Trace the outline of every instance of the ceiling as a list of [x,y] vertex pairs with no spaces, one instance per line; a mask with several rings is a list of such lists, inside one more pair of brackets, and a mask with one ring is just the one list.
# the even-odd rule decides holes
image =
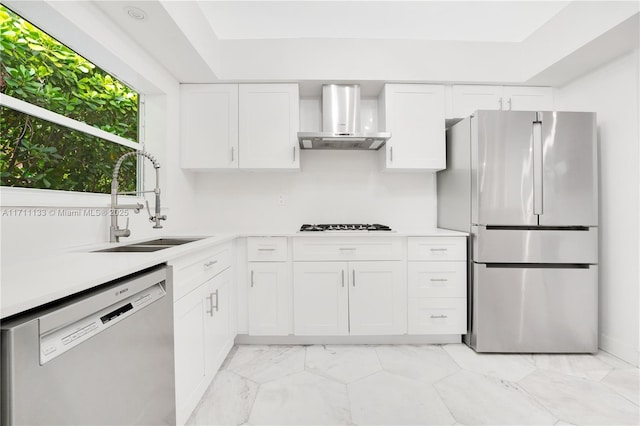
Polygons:
[[[87,3],[105,18],[105,23],[140,46],[144,53],[152,57],[181,83],[243,82],[258,81],[269,82],[284,81],[310,85],[312,91],[317,89],[312,82],[417,82],[446,83],[559,85],[629,50],[638,48],[640,21],[640,1],[517,1],[456,1],[321,1],[109,0],[92,0]],[[135,19],[128,10],[133,7],[144,15],[144,19]],[[26,3],[21,0],[4,0],[19,6]],[[39,1],[54,6],[64,2]]]
[[446,41],[521,42],[566,6],[569,1],[362,1],[199,1],[199,6],[205,17],[220,40],[257,39],[328,38],[369,39],[400,39]]

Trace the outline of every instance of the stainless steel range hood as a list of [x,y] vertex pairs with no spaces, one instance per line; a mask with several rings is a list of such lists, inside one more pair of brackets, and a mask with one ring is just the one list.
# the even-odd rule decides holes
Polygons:
[[391,133],[386,132],[372,133],[364,133],[360,131],[360,85],[346,85],[328,84],[323,86],[322,100],[323,120],[323,132],[298,132],[299,145],[301,149],[335,149],[358,150],[376,150],[383,146],[387,140],[391,137]]

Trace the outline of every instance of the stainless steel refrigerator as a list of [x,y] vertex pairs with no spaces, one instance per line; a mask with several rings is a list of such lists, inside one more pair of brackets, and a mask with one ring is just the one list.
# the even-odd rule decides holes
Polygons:
[[597,352],[598,302],[598,199],[596,113],[544,111],[476,111],[473,115],[451,126],[447,132],[447,169],[437,174],[438,227],[469,232],[468,329],[465,342],[478,352],[563,353]]

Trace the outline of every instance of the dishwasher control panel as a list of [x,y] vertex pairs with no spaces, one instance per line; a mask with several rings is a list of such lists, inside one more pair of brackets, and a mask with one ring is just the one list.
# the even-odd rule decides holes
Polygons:
[[77,321],[40,336],[40,364],[43,365],[90,338],[123,320],[166,295],[163,285],[159,283],[142,291]]

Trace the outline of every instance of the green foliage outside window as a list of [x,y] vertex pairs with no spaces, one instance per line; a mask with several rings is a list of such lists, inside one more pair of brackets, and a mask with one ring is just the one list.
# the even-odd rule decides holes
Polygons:
[[[3,93],[133,141],[138,140],[138,93],[0,4],[0,89]],[[3,186],[29,187],[88,192],[110,192],[111,173],[117,157],[133,149],[76,131],[3,107],[0,111],[0,178]],[[130,191],[136,188],[136,159],[124,162],[120,173],[122,190]]]

